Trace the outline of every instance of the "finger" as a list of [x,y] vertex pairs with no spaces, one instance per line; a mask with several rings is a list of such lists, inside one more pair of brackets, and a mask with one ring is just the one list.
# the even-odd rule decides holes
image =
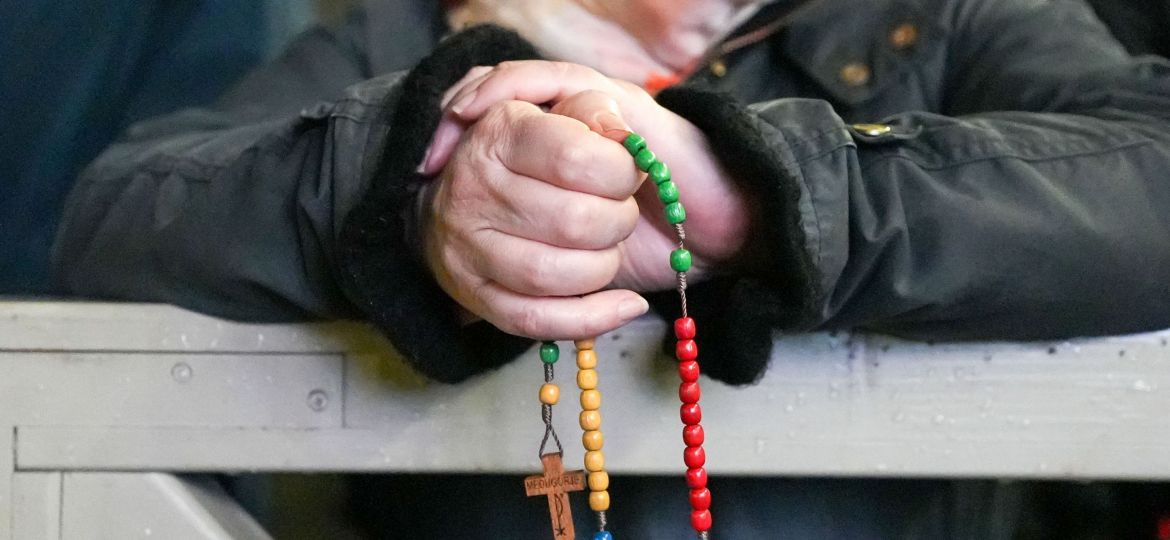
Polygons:
[[575,119],[587,125],[593,132],[620,143],[630,134],[631,130],[622,117],[621,111],[617,101],[611,94],[596,90],[586,90],[556,103],[549,112]]
[[462,106],[471,100],[478,90],[479,86],[489,79],[497,68],[491,68],[493,69],[482,73],[474,79],[470,80],[451,96],[444,107],[444,111],[453,115],[457,109],[462,111]]
[[480,81],[482,78],[493,70],[493,66],[474,66],[458,81],[445,92],[440,104],[440,109],[446,109],[454,97],[458,95],[461,91],[472,83]]
[[507,181],[489,180],[489,187],[501,204],[491,206],[487,218],[493,222],[493,227],[511,235],[559,247],[573,249],[596,250],[614,247],[633,232],[639,216],[639,205],[632,196],[620,201],[613,199],[570,191],[536,179],[510,175]]
[[641,175],[623,148],[592,132],[582,123],[566,117],[542,112],[533,105],[511,101],[493,106],[491,114],[473,126],[484,139],[499,138],[502,126],[505,140],[496,142],[495,154],[503,165],[516,174],[538,179],[569,190],[620,200],[626,199],[636,191],[641,181]]
[[480,287],[477,293],[480,301],[487,307],[486,319],[505,332],[540,340],[568,340],[587,339],[615,330],[648,310],[648,302],[632,291],[619,289],[602,291],[580,297],[534,297],[518,294],[490,281]]
[[535,296],[566,296],[587,294],[604,288],[612,282],[621,264],[621,254],[616,247],[602,250],[579,250],[562,248],[510,235],[491,229],[478,232],[477,238],[471,241],[477,248],[469,264],[480,275],[486,277],[515,292]]
[[[445,166],[462,134],[466,129],[468,124],[449,114],[444,114],[425,152],[424,157],[416,171],[426,176],[432,176],[436,174]],[[445,92],[440,104],[440,109],[445,110],[450,102],[459,92],[470,84],[477,83],[493,69],[489,66],[475,66]]]
[[474,88],[466,88],[453,99],[449,107],[450,111],[464,120],[472,121],[482,116],[489,106],[502,101],[515,100],[536,104],[554,103],[586,90],[594,89],[617,92],[621,89],[611,80],[593,69],[577,64],[562,62],[534,61],[516,61],[502,63],[482,78]]

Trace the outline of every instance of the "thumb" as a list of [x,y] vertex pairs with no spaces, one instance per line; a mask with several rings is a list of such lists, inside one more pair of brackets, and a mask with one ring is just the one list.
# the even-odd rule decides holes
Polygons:
[[594,90],[587,90],[574,95],[554,105],[550,112],[575,119],[587,125],[592,131],[617,142],[623,142],[632,131],[623,118],[619,105],[615,98],[605,92]]

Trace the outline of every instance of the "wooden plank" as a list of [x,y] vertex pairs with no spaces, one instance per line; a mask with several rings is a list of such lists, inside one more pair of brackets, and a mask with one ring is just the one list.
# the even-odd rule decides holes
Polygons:
[[[710,467],[714,473],[761,474],[895,475],[1115,478],[1168,478],[1170,419],[1170,332],[1134,336],[1052,343],[989,343],[933,345],[866,336],[814,334],[779,339],[766,377],[756,386],[731,388],[703,379],[703,402]],[[87,355],[0,351],[0,423],[23,424],[18,452],[21,469],[194,470],[531,471],[540,468],[535,449],[542,431],[536,392],[542,377],[533,352],[497,371],[459,385],[429,385],[375,346],[350,348],[344,366],[329,369],[344,374],[344,386],[326,398],[330,421],[317,424],[296,413],[291,424],[280,420],[304,404],[262,384],[242,388],[220,380],[208,401],[168,402],[172,364],[142,358],[164,358],[170,362],[187,356],[112,353],[77,370],[69,361]],[[658,355],[663,323],[642,318],[598,342],[606,449],[613,471],[678,474],[677,460],[661,458],[681,453],[674,362]],[[209,371],[231,373],[235,366],[270,360],[260,371],[247,371],[253,381],[295,357],[266,350],[215,367],[193,366],[196,379]],[[575,400],[565,398],[553,417],[564,441],[577,441]],[[45,378],[31,358],[79,374],[67,384],[38,391]],[[235,324],[164,309],[154,314],[176,325]],[[337,356],[305,356],[305,371],[289,371],[288,382],[313,379],[313,366],[336,365]],[[282,347],[325,350],[310,333],[294,340],[298,327],[288,327]],[[114,315],[122,323],[99,327],[110,333],[136,334],[136,314]],[[90,307],[59,305],[42,317],[64,321],[73,307],[97,319]],[[573,364],[557,364],[562,388],[572,388]],[[106,363],[130,362],[112,378],[102,379]],[[65,410],[89,407],[78,395],[98,398],[95,412]],[[565,463],[578,463],[580,449],[567,444]],[[21,304],[18,325],[37,327],[21,317],[37,310]],[[153,340],[172,334],[146,323]],[[88,347],[104,343],[80,339],[71,345]],[[213,348],[202,333],[196,350]],[[63,328],[87,328],[89,323],[74,321]],[[100,425],[139,426],[101,430]],[[216,429],[235,422],[241,429]]]
[[[440,440],[427,430],[396,432],[356,430],[264,430],[150,429],[22,428],[16,463],[19,470],[179,471],[184,472],[226,471],[484,472],[527,473],[539,468],[533,445],[497,438]],[[1104,439],[1088,442],[1080,438],[1049,439],[1041,437],[1029,440],[954,437],[942,435],[876,437],[860,431],[800,439],[774,438],[761,432],[733,433],[724,428],[707,434],[708,467],[713,474],[905,477],[969,477],[1170,480],[1170,446],[1165,437],[1149,436],[1146,440]],[[614,473],[681,474],[680,463],[662,457],[681,453],[681,443],[654,430],[635,439],[618,438],[606,466]],[[566,446],[569,462],[580,460],[581,450]],[[1151,425],[1150,433],[1166,431]]]
[[0,418],[19,425],[160,426],[340,427],[342,419],[341,397],[344,365],[339,355],[272,354],[254,355],[227,354],[119,353],[0,353]]
[[[767,375],[758,385],[734,389],[704,379],[703,406],[708,434],[708,452],[713,471],[729,464],[745,474],[856,474],[1058,476],[1167,475],[1162,457],[1126,471],[1096,454],[1129,455],[1129,445],[1147,446],[1155,455],[1165,447],[1170,420],[1170,348],[1164,333],[1053,343],[981,343],[934,345],[874,337],[824,334],[787,337],[777,343]],[[532,350],[515,363],[463,385],[414,388],[392,375],[380,378],[373,360],[354,357],[347,372],[346,427],[393,431],[406,430],[423,444],[440,446],[469,438],[504,445],[500,438],[539,439],[537,392],[540,378]],[[659,471],[653,456],[679,454],[676,384],[672,361],[657,356],[662,324],[642,319],[598,342],[606,449],[613,466],[648,472]],[[564,439],[576,441],[575,412],[555,414]],[[571,364],[568,373],[558,372],[558,380],[572,380]],[[427,426],[429,438],[413,430],[413,426]],[[491,426],[476,419],[491,418]]]
[[12,517],[14,506],[13,496],[14,492],[13,477],[15,473],[15,429],[10,425],[4,425],[0,422],[0,540],[10,540],[14,538],[14,531]]
[[62,475],[58,472],[27,472],[14,475],[13,506],[13,537],[20,539],[34,539],[55,540],[60,539],[62,484]]
[[0,351],[111,351],[192,352],[287,352],[332,353],[372,348],[389,350],[387,343],[366,325],[358,323],[284,324],[253,324],[233,322],[198,314],[172,306],[157,304],[117,304],[113,303],[0,301]]
[[168,474],[114,473],[65,473],[63,485],[61,536],[63,540],[94,540],[144,538],[161,538],[169,540],[271,540],[270,536],[210,478],[179,478]]
[[[807,335],[779,341],[768,375],[758,385],[739,389],[705,380],[703,397],[709,464],[713,473],[911,476],[982,476],[1056,478],[1170,478],[1170,415],[1170,350],[1161,334],[1050,344],[1004,344],[930,345],[844,335]],[[404,380],[393,371],[381,378],[376,359],[356,355],[347,371],[345,424],[346,430],[107,430],[23,428],[18,451],[20,468],[70,468],[187,470],[531,471],[540,468],[534,452],[541,433],[536,393],[541,373],[522,360],[462,385],[420,385]],[[598,343],[607,455],[613,471],[677,474],[678,464],[661,458],[681,452],[672,362],[655,356],[662,325],[642,320],[622,333]],[[565,441],[576,441],[575,409],[560,407],[553,417]],[[579,461],[581,449],[566,445],[566,463]]]

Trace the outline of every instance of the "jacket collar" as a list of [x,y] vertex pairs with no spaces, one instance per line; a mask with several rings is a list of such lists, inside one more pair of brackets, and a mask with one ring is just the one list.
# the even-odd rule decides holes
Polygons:
[[[732,39],[760,29],[780,19],[788,19],[775,37],[780,43],[779,49],[790,61],[814,80],[837,103],[853,106],[869,100],[900,78],[903,71],[913,68],[914,60],[939,40],[944,33],[929,15],[920,0],[778,0],[769,4],[733,34]],[[442,3],[432,0],[365,0],[368,20],[370,66],[375,74],[410,69],[428,54],[447,32]],[[890,36],[895,29],[904,24],[912,24],[919,34],[913,46],[903,48],[892,47]],[[867,72],[865,85],[843,78],[843,71],[850,65],[863,67]]]

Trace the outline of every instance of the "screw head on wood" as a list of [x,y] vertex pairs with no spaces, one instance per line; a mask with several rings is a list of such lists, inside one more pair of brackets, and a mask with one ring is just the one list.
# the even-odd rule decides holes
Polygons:
[[327,393],[324,391],[319,389],[315,389],[308,394],[307,401],[308,406],[314,411],[318,412],[322,411],[327,407],[329,399]]

